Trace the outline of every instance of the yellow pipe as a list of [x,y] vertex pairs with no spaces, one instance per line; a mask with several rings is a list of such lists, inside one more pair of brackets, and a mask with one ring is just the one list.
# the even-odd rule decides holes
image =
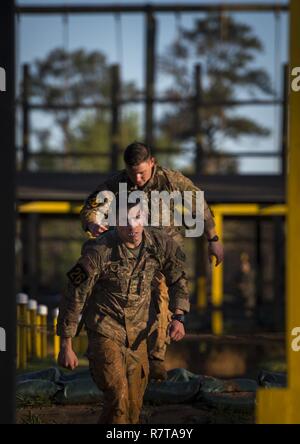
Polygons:
[[17,326],[16,345],[16,364],[17,368],[20,368],[20,340],[21,336],[20,329],[20,316],[21,318],[20,307],[18,303],[17,306]]
[[42,360],[48,356],[47,337],[47,320],[48,310],[47,306],[43,305],[39,305],[38,308],[38,314],[40,318],[39,323],[40,321],[40,339],[41,349],[40,347],[41,355]]
[[213,310],[212,315],[212,330],[213,334],[217,335],[221,335],[223,332],[223,314],[221,310]]
[[57,324],[58,312],[58,308],[57,308],[52,311],[53,320],[53,357],[56,362],[57,360],[60,349],[60,338],[56,333]]
[[[277,215],[285,215],[287,212],[287,206],[283,204],[262,205],[238,203],[236,204],[217,204],[211,205],[212,210],[225,215],[243,215],[247,216],[256,215],[268,215],[272,216]],[[36,201],[22,204],[18,206],[18,213],[56,213],[60,214],[69,213],[79,213],[83,205],[74,204],[66,201]]]
[[42,358],[47,358],[48,354],[47,328],[47,316],[42,316]]
[[206,308],[207,304],[207,294],[206,281],[206,277],[204,276],[200,276],[197,281],[197,307],[201,309],[202,309]]
[[[223,300],[223,264],[221,264],[216,267],[215,264],[215,259],[213,256],[212,261],[212,293],[211,297],[212,303],[214,307],[221,307]],[[223,237],[223,219],[222,214],[215,212],[215,218],[216,231],[221,241],[222,241]]]
[[42,357],[42,337],[41,333],[42,321],[41,316],[38,314],[37,313],[36,320],[36,357],[39,359],[43,358]]
[[224,216],[235,216],[239,215],[244,216],[265,216],[270,215],[268,216],[285,215],[287,212],[287,206],[282,204],[264,206],[256,204],[216,204],[210,206],[214,212],[220,213]]
[[[223,314],[221,310],[214,310],[217,308],[221,308],[223,301],[223,264],[219,264],[216,268],[215,263],[215,259],[213,256],[212,263],[212,287],[211,291],[212,313],[212,332],[217,335],[223,334]],[[216,230],[221,241],[223,240],[223,217],[221,213],[214,211],[215,226]]]
[[34,202],[31,202],[19,205],[17,210],[21,213],[75,213],[79,213],[82,207],[82,205],[73,204],[69,202],[53,201],[54,202],[42,201],[38,201]]
[[37,318],[37,301],[32,299],[31,298],[28,302],[28,308],[29,326],[28,339],[29,343],[28,352],[31,357],[37,357]]
[[17,322],[18,326],[17,337],[18,341],[17,348],[17,362],[18,368],[23,369],[27,368],[27,330],[28,326],[27,321],[27,310],[28,296],[24,293],[17,293],[17,315],[18,317]]
[[26,314],[26,323],[27,327],[26,336],[27,345],[26,346],[27,350],[27,354],[28,358],[30,358],[32,354],[32,342],[31,340],[32,334],[30,320],[30,313],[27,307]]

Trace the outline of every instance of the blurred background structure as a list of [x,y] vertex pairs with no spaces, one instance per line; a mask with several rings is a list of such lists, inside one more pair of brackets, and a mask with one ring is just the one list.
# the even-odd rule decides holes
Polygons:
[[[291,101],[294,117],[288,115],[290,69],[299,59],[299,4],[296,0],[183,2],[153,1],[145,5],[141,1],[121,2],[115,5],[97,1],[89,3],[53,1],[47,5],[21,0],[15,6],[16,54],[17,225],[16,252],[16,291],[35,301],[24,310],[24,296],[18,296],[19,368],[26,367],[28,355],[43,359],[56,356],[58,344],[53,335],[57,313],[51,314],[57,306],[65,284],[65,274],[77,258],[85,236],[79,223],[79,211],[85,198],[110,172],[123,167],[122,155],[127,144],[137,138],[150,144],[157,159],[163,166],[179,169],[203,189],[214,212],[217,228],[225,247],[224,265],[214,268],[207,263],[206,245],[203,239],[187,239],[188,267],[192,293],[192,309],[188,321],[188,336],[183,343],[169,349],[169,367],[185,367],[194,372],[223,377],[254,376],[259,368],[282,371],[291,369],[290,387],[298,387],[299,358],[290,351],[289,333],[296,324],[300,306],[295,302],[299,283],[292,264],[300,263],[296,255],[298,212],[297,197],[299,132],[296,127],[300,99]],[[279,422],[283,410],[295,423],[299,391],[285,390],[277,396],[260,394],[259,422]],[[277,408],[281,405],[294,405],[293,415],[288,408]],[[85,345],[79,337],[77,346],[81,352]],[[272,417],[272,407],[278,409]],[[287,175],[288,154],[290,170]]]
[[207,263],[206,246],[201,238],[187,240],[193,308],[189,324],[192,331],[220,333],[279,332],[284,330],[285,170],[286,166],[288,27],[288,2],[183,2],[121,3],[116,6],[96,2],[86,5],[75,2],[52,2],[49,6],[20,0],[16,8],[17,106],[17,191],[19,215],[17,229],[17,288],[52,309],[56,307],[65,282],[65,274],[78,256],[85,236],[81,230],[78,214],[84,199],[110,172],[123,167],[122,154],[127,144],[137,138],[151,144],[155,156],[163,166],[179,169],[203,189],[214,212],[218,231],[223,239],[226,255],[223,267],[213,268]]

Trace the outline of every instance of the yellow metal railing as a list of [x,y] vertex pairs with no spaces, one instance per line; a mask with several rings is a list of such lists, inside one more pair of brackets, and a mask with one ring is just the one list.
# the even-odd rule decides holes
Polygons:
[[[56,362],[59,353],[60,345],[60,338],[56,334],[56,330],[58,313],[58,309],[53,309],[50,323],[48,323],[48,307],[44,305],[38,305],[36,300],[29,299],[25,293],[19,293],[17,296],[17,369],[26,369],[31,362],[38,360],[51,359]],[[87,337],[82,330],[80,335],[73,339],[73,343],[74,351],[81,354],[85,353],[87,349]]]
[[[300,300],[299,296],[300,286],[300,233],[300,133],[299,119],[300,113],[300,93],[289,88],[289,109],[288,115],[289,125],[288,144],[287,199],[288,208],[287,215],[286,274],[286,285],[287,289],[286,308],[286,340],[288,383],[287,389],[259,389],[257,395],[257,408],[256,415],[258,424],[276,424],[280,423],[289,424],[300,424],[300,351],[292,348],[292,333],[295,328],[300,326]],[[300,67],[300,0],[290,0],[290,72],[296,66]],[[289,85],[291,80],[289,77]]]

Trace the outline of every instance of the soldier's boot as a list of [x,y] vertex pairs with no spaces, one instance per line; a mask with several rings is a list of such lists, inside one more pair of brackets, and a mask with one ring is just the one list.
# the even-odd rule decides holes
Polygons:
[[165,365],[165,358],[167,346],[170,342],[170,339],[168,333],[168,327],[170,322],[171,316],[169,309],[169,300],[168,289],[163,275],[160,273],[155,277],[154,284],[154,288],[152,293],[156,301],[157,310],[156,311],[156,319],[155,328],[149,336],[148,341],[149,369],[150,370],[149,379],[160,381],[167,380],[167,371]]

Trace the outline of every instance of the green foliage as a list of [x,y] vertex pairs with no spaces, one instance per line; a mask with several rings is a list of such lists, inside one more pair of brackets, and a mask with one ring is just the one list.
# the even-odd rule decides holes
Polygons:
[[[254,33],[251,27],[238,21],[231,16],[211,14],[195,20],[193,29],[181,28],[180,38],[176,39],[161,58],[160,63],[161,71],[173,78],[173,86],[166,91],[167,95],[175,97],[185,97],[189,94],[194,94],[194,72],[191,62],[201,64],[202,70],[202,97],[204,101],[230,101],[239,99],[239,93],[248,93],[252,98],[258,92],[268,96],[273,94],[270,77],[265,70],[255,65],[256,56],[263,51],[262,43]],[[223,138],[237,139],[243,136],[257,136],[264,137],[269,135],[269,129],[249,118],[232,113],[231,109],[220,106],[201,108],[201,121],[202,143],[205,154],[211,153],[220,148]],[[195,108],[189,104],[179,103],[163,116],[160,123],[160,130],[176,142],[191,142],[195,134]],[[229,170],[234,170],[235,166],[234,162],[225,159]]]
[[42,424],[42,421],[40,417],[39,416],[32,413],[30,409],[26,416],[25,415],[22,419],[22,424]]
[[[60,104],[71,104],[86,105],[97,102],[110,105],[111,97],[111,72],[105,55],[99,51],[88,52],[82,49],[67,52],[63,49],[53,49],[45,58],[35,60],[30,78],[30,98],[32,102],[38,102],[48,106]],[[87,170],[108,171],[110,167],[111,127],[111,112],[105,108],[100,108],[94,111],[84,110],[79,107],[71,110],[65,109],[55,109],[51,111],[53,113],[55,125],[61,132],[63,141],[61,147],[53,146],[52,140],[53,132],[48,128],[39,129],[35,131],[39,151],[48,154],[55,150],[67,155],[63,157],[54,156],[36,157],[32,164],[33,169],[65,170],[63,171]],[[129,112],[123,115],[119,137],[119,146],[125,146],[138,136],[138,117],[136,113]],[[133,83],[127,82],[121,85],[123,96],[128,98],[136,94],[136,89]],[[86,157],[81,154],[94,152],[104,155],[97,157]],[[71,156],[78,152],[79,156]]]

